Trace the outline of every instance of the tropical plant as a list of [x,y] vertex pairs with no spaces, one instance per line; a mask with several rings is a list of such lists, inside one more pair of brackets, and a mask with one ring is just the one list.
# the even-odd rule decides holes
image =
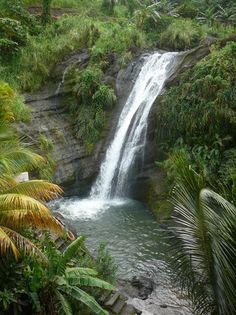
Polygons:
[[215,7],[209,7],[208,9],[203,12],[199,12],[198,17],[197,15],[197,20],[201,22],[206,23],[210,26],[212,26],[216,21],[217,14],[216,11]]
[[[208,183],[218,189],[222,182],[231,188],[234,181],[235,137],[235,117],[236,117],[234,104],[236,99],[234,78],[236,73],[235,63],[236,49],[235,43],[230,43],[222,49],[216,49],[205,59],[200,62],[188,72],[183,75],[178,86],[173,87],[165,94],[160,102],[157,118],[158,132],[158,143],[165,143],[164,151],[170,155],[174,154],[180,150],[184,150],[190,158],[189,162],[196,171],[205,177]],[[235,197],[231,195],[230,200]]]
[[[97,277],[97,272],[93,269],[75,266],[71,267],[72,261],[78,254],[82,250],[84,238],[83,237],[79,237],[68,246],[62,254],[58,251],[52,248],[51,249],[48,254],[48,259],[49,263],[46,271],[45,278],[40,289],[41,300],[44,307],[45,314],[53,314],[57,311],[63,314],[71,315],[75,313],[75,311],[79,312],[80,308],[80,304],[75,306],[75,302],[83,303],[92,310],[94,314],[104,315],[108,314],[96,301],[92,296],[80,288],[83,287],[94,287],[107,290],[113,290],[114,288],[112,285],[98,278]],[[72,304],[73,306],[73,312],[72,309]]]
[[174,208],[174,218],[176,225],[172,230],[173,233],[171,251],[171,265],[176,273],[176,280],[182,287],[188,295],[192,302],[195,314],[206,314],[229,315],[236,313],[236,284],[235,280],[236,274],[236,210],[235,206],[210,189],[205,188],[204,179],[196,173],[182,160],[177,158],[176,163],[178,170],[178,175],[173,193],[172,201]]
[[230,8],[224,8],[220,5],[218,5],[218,9],[219,9],[216,14],[216,20],[220,21],[222,24],[226,26],[231,24],[234,25],[236,24],[236,9]]

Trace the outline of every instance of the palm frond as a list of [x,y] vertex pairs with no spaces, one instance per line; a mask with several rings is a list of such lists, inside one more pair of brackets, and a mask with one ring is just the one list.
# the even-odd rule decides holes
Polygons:
[[0,226],[0,252],[2,256],[5,256],[10,252],[14,255],[16,259],[19,257],[19,252],[15,244],[8,234],[6,230],[6,228]]
[[1,144],[0,147],[0,170],[1,174],[15,174],[28,170],[33,169],[33,168],[38,166],[38,164],[43,162],[45,160],[41,156],[33,152],[27,148],[23,146],[21,146],[17,143],[12,142],[12,143]]
[[209,213],[208,222],[209,220],[209,231],[212,241],[212,253],[214,261],[214,272],[217,276],[217,283],[214,287],[217,298],[218,306],[220,310],[220,314],[231,314],[236,313],[236,284],[235,280],[236,272],[236,207],[223,198],[223,197],[212,191],[207,189],[201,190],[201,195],[204,205],[205,212]]
[[21,194],[29,196],[35,199],[46,201],[48,201],[59,197],[59,195],[63,192],[61,188],[57,185],[44,180],[33,180],[25,182],[19,183],[13,186],[9,189],[4,192],[4,193],[11,194]]
[[15,186],[16,184],[17,186],[17,183],[15,179],[13,177],[4,175],[5,176],[0,176],[0,193],[2,193],[8,189],[9,189]]
[[21,250],[25,254],[27,254],[36,255],[42,259],[43,261],[47,261],[46,257],[43,254],[30,240],[24,237],[18,233],[6,227],[2,226],[0,226],[0,252],[2,256],[6,256],[8,253],[12,253],[17,260],[20,255]]
[[176,272],[178,280],[187,292],[195,307],[196,314],[207,314],[215,312],[221,315],[227,315],[235,313],[236,309],[236,286],[235,282],[236,268],[236,208],[222,197],[209,189],[203,189],[204,182],[199,175],[194,172],[191,168],[184,166],[178,172],[177,184],[173,192],[172,202],[175,210],[174,218],[177,225],[172,228],[172,233],[171,264]]
[[15,228],[21,228],[27,226],[33,226],[39,228],[47,229],[51,229],[55,232],[61,234],[65,232],[64,228],[60,222],[54,218],[48,208],[44,205],[38,201],[30,197],[24,195],[16,194],[2,194],[0,197],[0,224],[8,227]]

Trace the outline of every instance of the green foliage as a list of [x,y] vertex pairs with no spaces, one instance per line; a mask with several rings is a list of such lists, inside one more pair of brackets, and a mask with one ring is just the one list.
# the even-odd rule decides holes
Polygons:
[[54,145],[51,139],[47,138],[44,134],[40,133],[38,136],[38,138],[40,153],[44,158],[44,161],[38,165],[37,169],[38,175],[40,179],[48,180],[52,180],[55,172],[56,164],[56,163],[52,155],[52,150],[53,152]]
[[118,266],[115,263],[112,257],[106,248],[106,243],[101,243],[98,250],[97,256],[95,261],[96,269],[98,272],[98,274],[102,276],[102,278],[111,283],[114,283],[116,279],[116,275]]
[[169,255],[171,264],[176,274],[175,280],[180,284],[192,301],[195,314],[213,314],[226,315],[234,314],[236,310],[236,288],[235,278],[236,270],[235,266],[236,254],[236,240],[235,236],[236,224],[236,210],[235,206],[213,191],[205,188],[204,179],[193,171],[194,170],[179,157],[176,161],[178,168],[175,187],[173,191],[172,201],[174,208],[176,227],[172,229],[172,247]]
[[103,12],[109,15],[110,15],[114,14],[115,0],[102,0],[102,3],[101,8]]
[[23,26],[27,27],[27,31],[30,33],[35,33],[38,29],[38,25],[37,21],[34,16],[29,13],[22,4],[22,0],[2,0],[0,4],[0,16],[2,17],[6,17],[19,21]]
[[52,140],[46,137],[44,134],[40,133],[38,137],[39,145],[40,146],[40,150],[44,151],[49,152],[53,149],[54,146]]
[[130,50],[133,47],[141,48],[144,46],[145,42],[143,34],[137,30],[134,25],[130,24],[106,23],[107,24],[102,23],[99,28],[100,32],[100,36],[96,42],[96,44],[92,49],[92,54],[91,58],[96,62],[103,59],[107,55],[113,53],[123,54]]
[[198,45],[202,36],[200,27],[197,24],[190,20],[184,19],[179,19],[177,20],[176,20],[170,25],[168,27],[161,35],[160,39],[161,45],[167,48],[176,50],[183,50],[191,48]]
[[30,120],[31,116],[31,114],[30,110],[24,103],[23,97],[15,93],[8,84],[0,80],[0,120],[5,121],[24,121],[26,122]]
[[72,73],[68,75],[68,84],[72,85],[76,100],[68,100],[67,103],[71,112],[74,122],[74,129],[80,141],[87,146],[88,152],[92,151],[94,143],[98,141],[106,124],[106,112],[112,108],[115,103],[116,99],[113,89],[103,83],[103,73],[99,67],[89,66],[84,70],[80,71],[72,69]]
[[235,104],[236,100],[235,87],[235,81],[236,69],[234,60],[236,56],[236,47],[235,43],[231,43],[222,49],[215,49],[210,56],[197,64],[194,68],[183,75],[179,85],[170,89],[162,99],[157,119],[159,128],[158,139],[159,143],[164,142],[164,150],[171,154],[181,151],[187,155],[192,166],[200,173],[215,187],[219,187],[221,180],[232,188],[235,173],[234,162],[235,124]]
[[92,97],[93,104],[101,108],[107,109],[111,109],[113,106],[116,100],[116,97],[113,90],[106,85],[102,84]]
[[42,0],[42,17],[41,15],[42,24],[44,25],[50,22],[51,20],[51,6],[52,0]]
[[196,4],[189,1],[186,1],[178,7],[177,10],[180,16],[184,18],[188,18],[192,19],[196,18],[199,12],[199,10]]
[[0,18],[0,31],[1,47],[0,45],[1,50],[0,50],[2,57],[4,53],[10,53],[20,48],[18,47],[26,43],[27,37],[27,33],[26,29],[22,26],[20,22],[16,20],[8,18]]
[[[45,253],[48,259],[48,263],[46,265],[27,257],[23,258],[20,263],[16,263],[10,260],[1,261],[0,268],[0,302],[5,306],[3,315],[8,314],[13,309],[17,309],[21,307],[21,312],[28,312],[32,314],[40,312],[40,314],[52,314],[60,312],[63,314],[76,314],[83,311],[87,313],[87,310],[83,308],[82,303],[91,309],[94,314],[104,315],[108,313],[96,302],[88,287],[99,289],[99,293],[102,294],[103,290],[113,290],[113,286],[98,277],[98,272],[94,269],[80,266],[81,260],[85,257],[90,259],[83,244],[84,238],[80,237],[70,244],[63,253],[57,250],[53,241],[47,233],[41,240],[37,240],[39,246]],[[7,281],[6,286],[3,281]],[[32,234],[31,237],[36,238]]]

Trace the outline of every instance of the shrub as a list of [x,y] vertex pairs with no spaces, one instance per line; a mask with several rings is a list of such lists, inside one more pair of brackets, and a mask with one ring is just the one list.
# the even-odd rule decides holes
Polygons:
[[92,98],[94,105],[105,109],[111,109],[114,104],[116,100],[116,97],[113,90],[107,86],[105,85],[101,85],[97,91],[95,93]]
[[19,47],[20,46],[25,44],[27,40],[27,29],[23,26],[22,26],[20,22],[16,20],[8,18],[0,18],[0,33],[1,45],[1,49],[0,53],[1,53],[5,52],[3,51],[12,52],[18,49]]
[[32,34],[32,33],[36,33],[38,30],[38,24],[36,18],[27,11],[22,4],[23,3],[19,0],[1,0],[0,7],[0,17],[5,17],[13,19],[18,21],[27,28],[27,31]]
[[140,48],[144,46],[144,38],[143,33],[139,31],[132,25],[125,26],[113,23],[106,23],[106,25],[102,24],[99,25],[99,29],[101,34],[97,41],[95,46],[92,49],[92,57],[91,55],[92,60],[97,62],[106,56],[107,54],[114,53],[122,54],[128,51],[134,46]]
[[202,36],[200,27],[195,23],[193,21],[189,20],[178,19],[173,22],[161,35],[160,41],[161,45],[167,48],[172,49],[182,50],[191,48],[199,44],[200,40]]

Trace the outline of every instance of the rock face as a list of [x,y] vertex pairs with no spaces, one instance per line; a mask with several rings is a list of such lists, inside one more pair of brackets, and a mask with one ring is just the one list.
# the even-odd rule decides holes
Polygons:
[[[111,118],[104,137],[96,144],[92,153],[89,153],[85,146],[80,145],[73,132],[72,120],[68,110],[62,100],[63,77],[66,73],[67,67],[72,64],[81,69],[85,68],[88,64],[89,60],[89,54],[87,50],[83,50],[70,56],[54,68],[50,76],[50,84],[45,85],[41,90],[35,93],[25,95],[26,102],[32,109],[32,120],[29,124],[21,123],[18,127],[21,133],[27,135],[37,148],[39,144],[37,137],[41,134],[52,141],[53,145],[52,156],[56,163],[54,181],[70,190],[73,185],[81,188],[72,193],[85,193],[87,188],[98,172],[102,160],[107,147],[113,136],[118,117],[137,77],[144,60],[145,53],[143,54],[139,53],[135,59],[124,69],[120,69],[117,56],[114,54],[110,54],[109,59],[109,65],[105,74],[105,83],[115,88],[118,101],[116,106],[111,114]],[[151,112],[149,125],[148,142],[146,156],[147,157],[143,173],[139,175],[134,183],[136,186],[144,182],[147,183],[152,176],[153,162],[156,158],[158,150],[153,141],[153,132],[156,127],[152,120],[153,116]],[[171,76],[167,83],[167,86],[175,84],[180,73],[195,63],[201,58],[209,53],[209,46],[203,46],[181,54],[180,57],[179,67],[176,73]],[[158,107],[158,101],[152,109],[154,113]]]
[[[39,148],[40,144],[38,140],[38,135],[43,135],[53,143],[52,158],[56,162],[56,166],[53,180],[57,183],[63,186],[66,190],[76,194],[85,194],[95,176],[98,172],[106,147],[109,143],[113,133],[114,128],[124,100],[128,96],[142,63],[141,61],[131,63],[125,71],[120,69],[117,56],[111,53],[109,66],[106,71],[105,76],[105,83],[115,88],[118,100],[117,105],[111,114],[111,118],[104,137],[96,144],[92,153],[88,152],[87,148],[79,143],[78,139],[74,136],[72,120],[70,114],[63,101],[63,82],[67,67],[72,64],[81,69],[85,68],[88,64],[89,60],[89,53],[85,49],[68,57],[61,63],[57,65],[50,75],[50,83],[46,85],[38,92],[24,95],[26,102],[32,110],[32,119],[30,123],[19,123],[17,127],[21,134],[26,135],[36,148]],[[72,191],[75,186],[76,190]],[[70,91],[65,92],[70,94]]]

